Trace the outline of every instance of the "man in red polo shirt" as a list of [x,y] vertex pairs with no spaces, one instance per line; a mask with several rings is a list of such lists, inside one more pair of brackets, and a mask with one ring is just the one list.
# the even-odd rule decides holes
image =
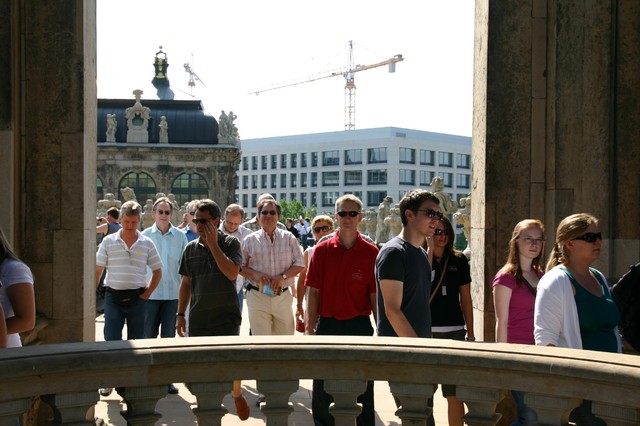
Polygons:
[[[376,288],[374,272],[378,248],[364,240],[356,229],[362,218],[362,201],[353,195],[347,194],[337,200],[335,206],[335,216],[339,229],[332,238],[322,242],[316,246],[310,261],[306,277],[305,284],[310,290],[308,301],[308,317],[306,323],[306,334],[329,335],[351,335],[372,336],[373,332],[370,316],[372,312],[376,316]],[[323,380],[314,380],[312,398],[312,414],[316,425],[334,426],[334,420],[328,409],[334,398],[325,392]],[[363,404],[362,412],[357,418],[357,425],[375,425],[373,382],[369,381],[365,393],[359,396],[357,401]]]

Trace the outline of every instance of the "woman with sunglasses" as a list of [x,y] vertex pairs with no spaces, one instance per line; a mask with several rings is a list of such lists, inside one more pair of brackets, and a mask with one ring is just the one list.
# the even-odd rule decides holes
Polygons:
[[[436,225],[431,250],[433,254],[433,262],[432,269],[435,274],[432,284],[430,303],[432,322],[432,337],[444,339],[475,341],[473,325],[473,309],[470,288],[471,277],[469,263],[466,257],[460,252],[454,249],[455,234],[451,222],[444,216]],[[442,384],[442,392],[448,403],[448,426],[463,426],[462,418],[465,414],[464,405],[456,396],[456,389],[454,385]],[[423,248],[427,249],[426,240]]]
[[[621,346],[617,328],[620,318],[619,310],[612,298],[607,282],[602,273],[590,266],[599,259],[601,252],[602,238],[597,219],[590,214],[578,213],[567,217],[561,221],[557,228],[555,244],[552,250],[545,275],[540,281],[538,295],[535,305],[535,345],[544,345],[609,352],[620,352]],[[585,401],[571,414],[570,421],[575,421],[579,424],[605,424],[591,414],[591,401]]]
[[[541,221],[533,219],[527,219],[516,224],[509,242],[509,251],[506,264],[498,271],[492,283],[493,287],[494,308],[496,317],[496,342],[534,345],[533,329],[534,308],[538,283],[543,274],[541,263],[544,251],[544,226]],[[517,408],[517,417],[512,426],[532,424],[537,421],[537,414],[525,405],[523,392],[517,390],[511,392]]]
[[[297,302],[296,313],[296,323],[297,331],[304,333],[304,325],[303,321],[305,308],[303,303],[306,291],[305,283],[307,268],[299,273],[299,274],[296,286]],[[319,215],[314,217],[311,223],[311,230],[315,240],[317,243],[322,238],[334,232],[334,224],[332,218],[327,215]],[[315,245],[305,249],[303,256],[305,264],[308,267]],[[299,329],[297,324],[301,324]]]

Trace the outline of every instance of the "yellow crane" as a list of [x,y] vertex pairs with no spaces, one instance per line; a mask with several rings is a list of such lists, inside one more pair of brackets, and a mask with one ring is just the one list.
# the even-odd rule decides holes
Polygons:
[[349,50],[348,67],[316,74],[305,78],[276,84],[252,91],[251,94],[259,95],[264,92],[306,83],[337,76],[343,76],[345,79],[345,125],[345,130],[351,130],[355,129],[355,101],[356,93],[355,78],[355,73],[387,65],[389,66],[388,72],[395,73],[395,64],[404,60],[401,53],[383,61],[367,65],[354,65],[353,45],[353,41],[348,41]]

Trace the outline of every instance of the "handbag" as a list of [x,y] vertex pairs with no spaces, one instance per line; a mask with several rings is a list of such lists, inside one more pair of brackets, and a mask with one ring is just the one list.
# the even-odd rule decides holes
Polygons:
[[118,305],[124,307],[128,306],[134,303],[144,291],[143,287],[139,289],[119,290],[115,290],[108,288],[107,290],[112,296],[112,300]]

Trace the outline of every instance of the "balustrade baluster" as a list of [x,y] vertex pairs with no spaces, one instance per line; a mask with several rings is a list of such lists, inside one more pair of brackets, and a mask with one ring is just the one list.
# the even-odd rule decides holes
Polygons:
[[330,414],[334,417],[336,426],[354,426],[356,417],[362,412],[362,407],[357,402],[357,397],[365,392],[367,385],[367,381],[349,380],[324,380],[324,390],[333,397],[334,402],[329,409]]
[[428,418],[432,415],[433,409],[428,406],[428,400],[433,397],[435,389],[435,385],[431,384],[417,384],[389,382],[390,389],[392,393],[400,402],[401,406],[395,413],[401,420],[403,426],[426,426]]
[[87,420],[86,416],[89,409],[93,407],[100,399],[97,390],[93,390],[86,392],[69,393],[45,395],[41,396],[42,401],[47,404],[53,409],[54,415],[54,420],[57,424],[72,425],[95,425],[95,419]]
[[501,401],[502,397],[500,390],[484,388],[456,386],[456,396],[467,405],[469,409],[468,413],[463,417],[464,422],[469,426],[495,426],[502,415],[495,412],[497,404]]
[[155,406],[160,399],[166,396],[167,392],[167,385],[161,385],[159,386],[136,387],[116,388],[117,393],[123,398],[127,406],[127,410],[123,410],[120,412],[123,418],[127,421],[128,425],[135,426],[154,426],[157,420],[162,417],[161,413],[155,412]]
[[287,426],[289,416],[293,411],[293,405],[289,400],[290,396],[298,390],[299,384],[299,380],[268,381],[258,380],[256,382],[258,391],[265,396],[266,402],[261,405],[260,410],[266,416],[266,426]]
[[554,426],[566,423],[569,415],[572,409],[579,405],[580,400],[572,398],[565,398],[539,394],[529,392],[524,394],[525,404],[536,412],[538,420],[538,425],[543,426]]
[[606,405],[595,401],[593,401],[592,410],[596,416],[604,420],[607,424],[607,426],[623,426],[640,425],[640,409],[634,408],[610,405]]
[[207,425],[213,425],[217,426],[221,425],[221,418],[229,412],[222,403],[223,399],[232,390],[232,383],[228,382],[218,382],[214,383],[195,383],[186,385],[190,392],[196,397],[198,406],[191,411],[197,416],[198,424]]
[[23,414],[30,410],[31,406],[31,398],[22,398],[22,399],[0,402],[0,426],[15,426],[19,417]]

